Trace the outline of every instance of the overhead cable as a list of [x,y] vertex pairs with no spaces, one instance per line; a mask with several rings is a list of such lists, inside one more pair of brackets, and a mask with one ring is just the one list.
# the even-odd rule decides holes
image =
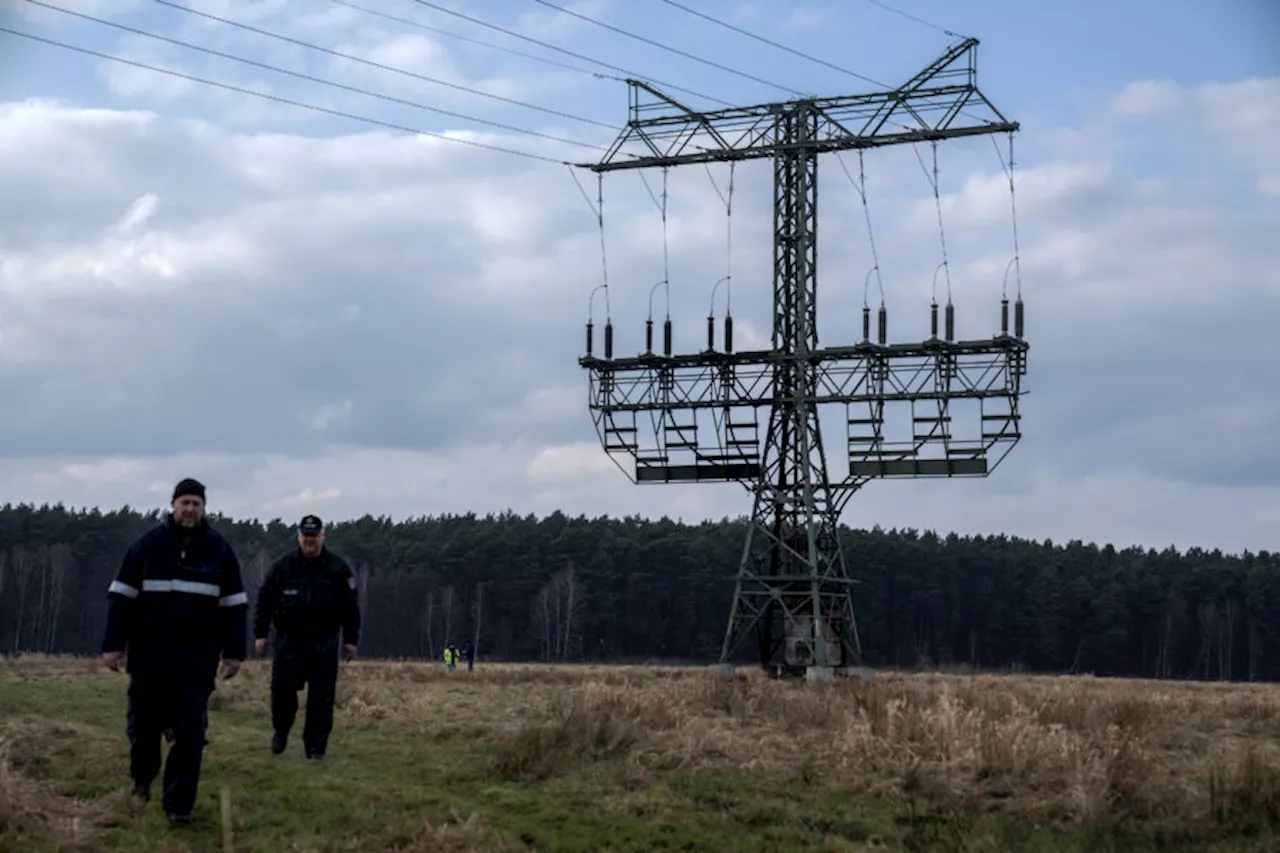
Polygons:
[[208,48],[52,5],[39,0],[26,0],[26,2],[55,11],[139,35],[267,70],[354,93],[498,128],[561,143],[600,150],[608,150],[603,147],[451,111],[352,86]]
[[[502,33],[593,64],[619,72],[633,78],[641,79],[673,91],[677,91],[729,107],[737,106],[733,103],[666,82],[654,77],[625,69],[525,35],[465,14],[427,0],[411,0],[417,4]],[[332,0],[342,4],[343,0]]]
[[427,136],[489,150],[561,165],[572,165],[569,161],[435,132],[419,129],[253,90],[108,54],[6,27],[0,26],[1,32],[103,59],[217,88],[321,113],[418,135]]
[[154,0],[154,2],[194,15],[235,27],[336,57],[476,95],[573,120],[617,131],[617,126],[550,108],[487,92],[337,51],[291,37],[194,9],[169,0]]
[[747,79],[799,96],[804,95],[797,90],[764,79],[664,44],[613,25],[601,21],[552,3],[547,0],[534,0],[534,2],[568,15],[672,53]]

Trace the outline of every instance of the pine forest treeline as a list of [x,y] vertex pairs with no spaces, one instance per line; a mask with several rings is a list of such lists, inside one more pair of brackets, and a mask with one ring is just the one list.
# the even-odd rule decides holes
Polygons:
[[[868,665],[900,667],[954,666],[1123,676],[1280,681],[1280,554],[1102,548],[1074,541],[1064,545],[1005,537],[941,537],[927,532],[842,530],[849,571],[855,576],[859,631]],[[745,524],[739,519],[690,525],[664,520],[516,516],[508,513],[483,517],[470,514],[400,521],[369,517],[332,526],[329,545],[347,558],[360,577],[365,626],[363,657],[438,658],[445,643],[476,642],[482,658],[507,660],[712,662],[722,641]],[[95,655],[105,620],[105,591],[128,544],[160,517],[135,511],[70,511],[61,506],[0,506],[0,653],[30,651]],[[213,519],[238,550],[252,601],[271,560],[294,544],[294,533],[286,523]]]

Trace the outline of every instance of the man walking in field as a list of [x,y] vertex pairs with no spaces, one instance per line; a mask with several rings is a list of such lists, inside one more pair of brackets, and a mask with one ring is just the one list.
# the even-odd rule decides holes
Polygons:
[[325,754],[332,727],[339,654],[339,630],[342,635],[342,655],[347,661],[355,658],[361,622],[356,579],[346,561],[326,548],[323,522],[316,515],[306,515],[298,525],[297,548],[277,559],[270,569],[258,596],[254,624],[255,649],[261,655],[266,653],[271,624],[277,628],[271,686],[272,752],[278,755],[284,751],[298,710],[298,691],[307,686],[307,700],[303,739],[307,759],[321,759]]
[[116,672],[127,655],[131,775],[134,795],[148,801],[151,785],[161,768],[161,734],[171,730],[173,742],[164,765],[163,808],[174,824],[189,823],[197,794],[205,742],[208,698],[214,687],[220,657],[224,679],[236,676],[245,654],[247,603],[238,560],[230,544],[208,524],[205,514],[205,488],[199,481],[184,478],[173,491],[171,511],[160,525],[145,533],[127,550],[115,580],[109,585],[107,626],[101,652],[105,664]]

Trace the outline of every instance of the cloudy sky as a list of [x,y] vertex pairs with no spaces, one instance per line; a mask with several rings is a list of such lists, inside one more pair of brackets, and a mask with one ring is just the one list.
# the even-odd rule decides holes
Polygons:
[[[904,81],[948,46],[946,29],[980,38],[980,87],[1022,130],[1015,140],[1022,284],[1031,350],[1023,441],[987,480],[875,482],[849,503],[846,523],[1234,550],[1280,547],[1280,145],[1280,12],[1271,0],[1194,0],[1025,4],[1014,0],[791,3],[688,0],[685,5],[854,73],[789,54],[657,0],[586,0],[569,9],[742,73],[735,74],[526,0],[174,0],[49,0],[49,4],[257,63],[257,67],[15,0],[0,0],[0,27],[372,121],[272,101],[0,33],[0,501],[158,507],[183,475],[205,480],[213,509],[248,518],[503,511],[722,517],[750,508],[741,486],[633,486],[602,452],[591,422],[580,357],[590,292],[602,280],[598,225],[564,161],[597,160],[627,117],[626,75],[652,78],[693,104],[773,102],[800,93],[853,94]],[[672,316],[679,351],[701,346],[713,284],[729,269],[739,348],[764,341],[769,326],[771,171],[765,161],[736,167],[732,217],[725,217],[726,166],[677,168],[669,174],[670,296],[654,294],[654,317]],[[939,146],[940,191],[960,337],[996,332],[1003,274],[1012,253],[1008,187],[990,137]],[[884,149],[865,156],[868,195],[893,339],[923,340],[940,251],[932,190],[910,149]],[[604,179],[610,306],[619,353],[639,352],[653,284],[663,278],[662,216],[636,172],[615,172]],[[824,345],[857,340],[870,255],[860,199],[835,158],[822,159],[819,280]],[[827,430],[830,457],[844,458],[840,411]],[[577,173],[594,198],[595,176]]]

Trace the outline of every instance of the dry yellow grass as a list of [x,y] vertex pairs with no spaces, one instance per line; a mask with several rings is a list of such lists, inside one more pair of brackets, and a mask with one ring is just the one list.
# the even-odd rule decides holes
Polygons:
[[[414,740],[455,738],[484,746],[479,764],[475,752],[459,753],[452,771],[459,779],[541,780],[608,759],[621,765],[622,786],[600,794],[600,809],[641,815],[668,810],[667,793],[644,785],[654,772],[774,774],[819,782],[841,791],[911,798],[979,812],[1002,811],[1041,821],[1108,826],[1131,822],[1270,829],[1280,825],[1280,686],[1169,682],[1062,677],[905,674],[881,673],[874,682],[847,681],[813,684],[769,680],[753,671],[741,672],[736,682],[724,682],[702,669],[481,664],[472,674],[423,663],[361,662],[342,668],[335,721],[344,741],[355,743],[364,731]],[[57,826],[67,838],[71,819],[97,820],[86,808],[48,800],[0,759],[0,826],[20,816]],[[254,662],[236,680],[219,684],[212,708],[266,715],[268,665]],[[0,664],[0,691],[6,679],[83,679],[95,666],[84,661],[26,657]],[[423,845],[468,850],[490,831],[473,816],[431,830]],[[23,733],[13,726],[2,726],[9,748],[22,748]]]
[[[854,680],[815,684],[770,680],[753,670],[740,671],[736,684],[719,680],[704,670],[655,667],[482,665],[473,674],[422,663],[365,662],[345,669],[338,696],[338,725],[353,726],[375,723],[419,736],[498,736],[500,771],[545,773],[575,750],[596,754],[627,753],[638,766],[664,769],[775,772],[804,768],[807,773],[853,791],[912,792],[956,798],[976,807],[1010,809],[1050,818],[1094,820],[1162,812],[1234,819],[1280,812],[1280,686],[1039,676],[880,674],[872,684]],[[229,705],[264,705],[263,693],[245,680],[223,688],[219,700]]]

